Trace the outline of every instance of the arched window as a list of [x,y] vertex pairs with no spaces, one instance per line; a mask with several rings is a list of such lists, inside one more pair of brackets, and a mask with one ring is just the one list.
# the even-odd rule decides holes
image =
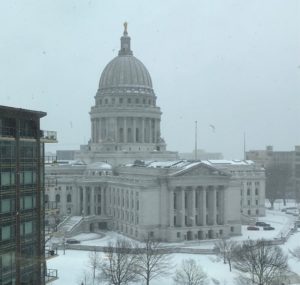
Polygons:
[[72,202],[72,198],[71,194],[67,194],[67,202]]
[[56,194],[55,199],[56,202],[60,202],[60,195],[58,194]]

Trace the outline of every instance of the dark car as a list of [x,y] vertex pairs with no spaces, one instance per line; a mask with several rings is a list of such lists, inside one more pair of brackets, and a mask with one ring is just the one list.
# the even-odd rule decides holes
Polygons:
[[68,244],[78,244],[81,242],[79,240],[73,239],[67,239],[66,242]]
[[257,231],[260,229],[258,227],[254,226],[249,226],[248,225],[247,230],[252,230]]
[[266,227],[270,226],[271,225],[264,222],[257,221],[255,225],[257,226]]
[[267,227],[263,227],[263,230],[275,230],[275,228],[270,226],[265,226]]

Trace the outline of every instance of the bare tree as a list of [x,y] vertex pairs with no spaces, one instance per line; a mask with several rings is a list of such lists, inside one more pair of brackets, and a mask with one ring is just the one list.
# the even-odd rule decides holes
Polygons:
[[280,164],[272,163],[266,166],[266,197],[269,201],[271,203],[271,207],[273,208],[275,200],[278,199],[283,199],[285,204],[286,201],[287,191],[289,183],[291,183],[292,171],[291,166],[287,164]]
[[137,260],[137,255],[131,242],[124,239],[119,239],[114,243],[109,243],[108,247],[105,250],[105,254],[103,259],[100,265],[101,278],[109,284],[118,285],[125,285],[138,280],[138,276],[136,272]]
[[175,284],[182,285],[203,285],[205,284],[207,280],[207,276],[205,272],[203,271],[201,266],[194,261],[196,260],[189,258],[191,259],[186,259],[182,261],[181,267],[178,269],[176,269],[175,275],[173,279]]
[[144,279],[147,285],[149,285],[151,280],[159,276],[164,276],[169,272],[170,264],[170,256],[160,247],[160,243],[153,239],[151,239],[149,235],[144,242],[144,246],[139,249],[137,270],[137,274],[143,279]]
[[264,240],[254,241],[250,240],[245,242],[241,245],[237,246],[235,252],[233,262],[235,268],[241,273],[239,279],[241,283],[250,284],[269,285],[288,271],[287,256],[283,252],[279,246],[270,245],[270,243]]
[[291,250],[289,251],[293,257],[297,259],[299,262],[300,260],[300,247],[297,247],[293,250]]
[[90,252],[89,251],[88,260],[88,267],[90,267],[92,271],[92,277],[93,281],[92,284],[94,285],[95,283],[96,277],[96,273],[98,269],[101,264],[101,261],[99,253],[98,253],[95,248],[94,251]]
[[224,264],[228,263],[230,271],[232,270],[232,260],[235,248],[237,243],[234,241],[223,238],[222,238],[215,243],[215,247],[219,255],[221,255],[223,259]]

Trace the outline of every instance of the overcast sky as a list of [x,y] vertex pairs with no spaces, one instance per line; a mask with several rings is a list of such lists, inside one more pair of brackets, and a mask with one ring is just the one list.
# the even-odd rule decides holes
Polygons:
[[[243,133],[246,133],[247,149],[264,149],[266,145],[273,145],[276,150],[292,150],[295,145],[300,145],[300,0],[294,0],[166,0],[88,1],[55,0],[17,1],[7,0],[0,3],[0,104],[45,111],[49,115],[42,119],[42,129],[57,130],[59,143],[47,149],[78,149],[80,144],[87,143],[90,137],[90,124],[89,111],[94,102],[100,76],[105,65],[118,53],[124,20],[128,22],[128,30],[134,55],[143,62],[151,74],[158,105],[162,111],[162,135],[165,139],[169,150],[188,152],[194,149],[194,122],[198,120],[198,147],[212,152],[222,152],[227,159],[243,157]],[[216,126],[214,132],[210,125]]]

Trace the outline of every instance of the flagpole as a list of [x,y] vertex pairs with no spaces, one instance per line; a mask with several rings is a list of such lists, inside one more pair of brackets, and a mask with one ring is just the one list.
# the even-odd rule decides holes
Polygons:
[[195,160],[197,160],[197,121],[195,121]]
[[246,160],[246,135],[244,131],[244,160]]

